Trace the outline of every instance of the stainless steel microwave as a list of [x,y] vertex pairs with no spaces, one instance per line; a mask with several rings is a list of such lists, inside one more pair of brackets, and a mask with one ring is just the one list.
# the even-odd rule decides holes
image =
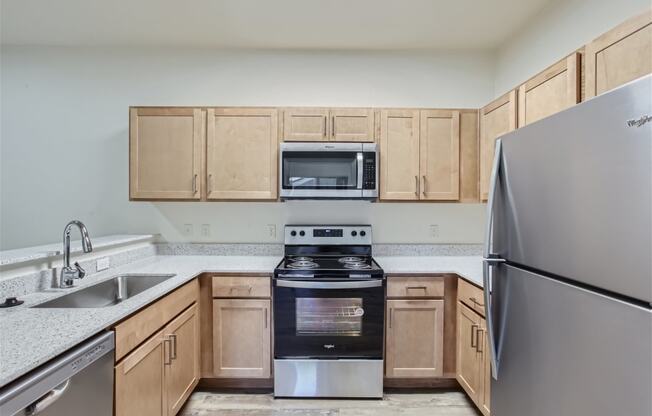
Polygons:
[[377,145],[373,143],[330,143],[318,142],[310,143],[282,143],[280,149],[280,162],[279,175],[280,195],[281,199],[352,199],[375,200],[378,195],[378,160]]

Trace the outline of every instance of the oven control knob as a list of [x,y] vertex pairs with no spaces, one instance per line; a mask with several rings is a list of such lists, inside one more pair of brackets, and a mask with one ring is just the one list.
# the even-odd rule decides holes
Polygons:
[[355,237],[357,234],[357,232],[355,231],[351,231],[351,236]]
[[303,236],[301,237],[305,236],[305,231],[302,230],[299,232],[300,236]]
[[297,235],[297,232],[293,230],[290,234],[292,235],[290,236],[294,236],[293,237]]
[[364,237],[366,234],[367,233],[363,230],[360,231],[360,236]]

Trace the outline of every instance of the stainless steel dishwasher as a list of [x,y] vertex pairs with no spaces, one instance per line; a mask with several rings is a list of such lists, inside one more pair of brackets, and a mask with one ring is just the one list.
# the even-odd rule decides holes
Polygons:
[[112,331],[97,336],[64,353],[47,364],[0,390],[0,416],[36,416],[79,416],[92,414],[94,416],[113,416],[113,395],[114,335]]

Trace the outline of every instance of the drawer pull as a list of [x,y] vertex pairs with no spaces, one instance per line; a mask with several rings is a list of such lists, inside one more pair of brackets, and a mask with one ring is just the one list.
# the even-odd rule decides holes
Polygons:
[[[477,330],[479,327],[478,325],[474,324],[471,327],[471,347],[476,349],[477,351],[477,346],[478,342],[477,337]],[[475,345],[474,342],[474,337],[475,339]]]
[[413,290],[424,290],[422,291],[427,292],[427,287],[425,286],[408,286],[407,288],[406,286],[406,291]]
[[230,287],[230,291],[231,293],[235,291],[244,290],[245,290],[249,293],[251,293],[253,289],[253,286],[249,285],[238,285]]

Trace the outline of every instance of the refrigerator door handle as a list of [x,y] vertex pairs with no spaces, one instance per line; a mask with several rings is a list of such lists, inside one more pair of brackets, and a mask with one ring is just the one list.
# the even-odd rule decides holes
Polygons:
[[491,298],[491,292],[492,272],[493,268],[506,261],[500,258],[483,259],[483,289],[485,308],[486,330],[491,367],[492,376],[494,380],[498,380],[499,360],[497,356],[497,350],[495,336]]
[[495,197],[502,156],[502,139],[497,139],[495,146],[494,159],[491,173],[490,186],[487,204],[487,218],[485,234],[484,254],[484,258],[489,258],[495,253],[492,253],[493,246],[492,242],[493,236],[493,221]]

